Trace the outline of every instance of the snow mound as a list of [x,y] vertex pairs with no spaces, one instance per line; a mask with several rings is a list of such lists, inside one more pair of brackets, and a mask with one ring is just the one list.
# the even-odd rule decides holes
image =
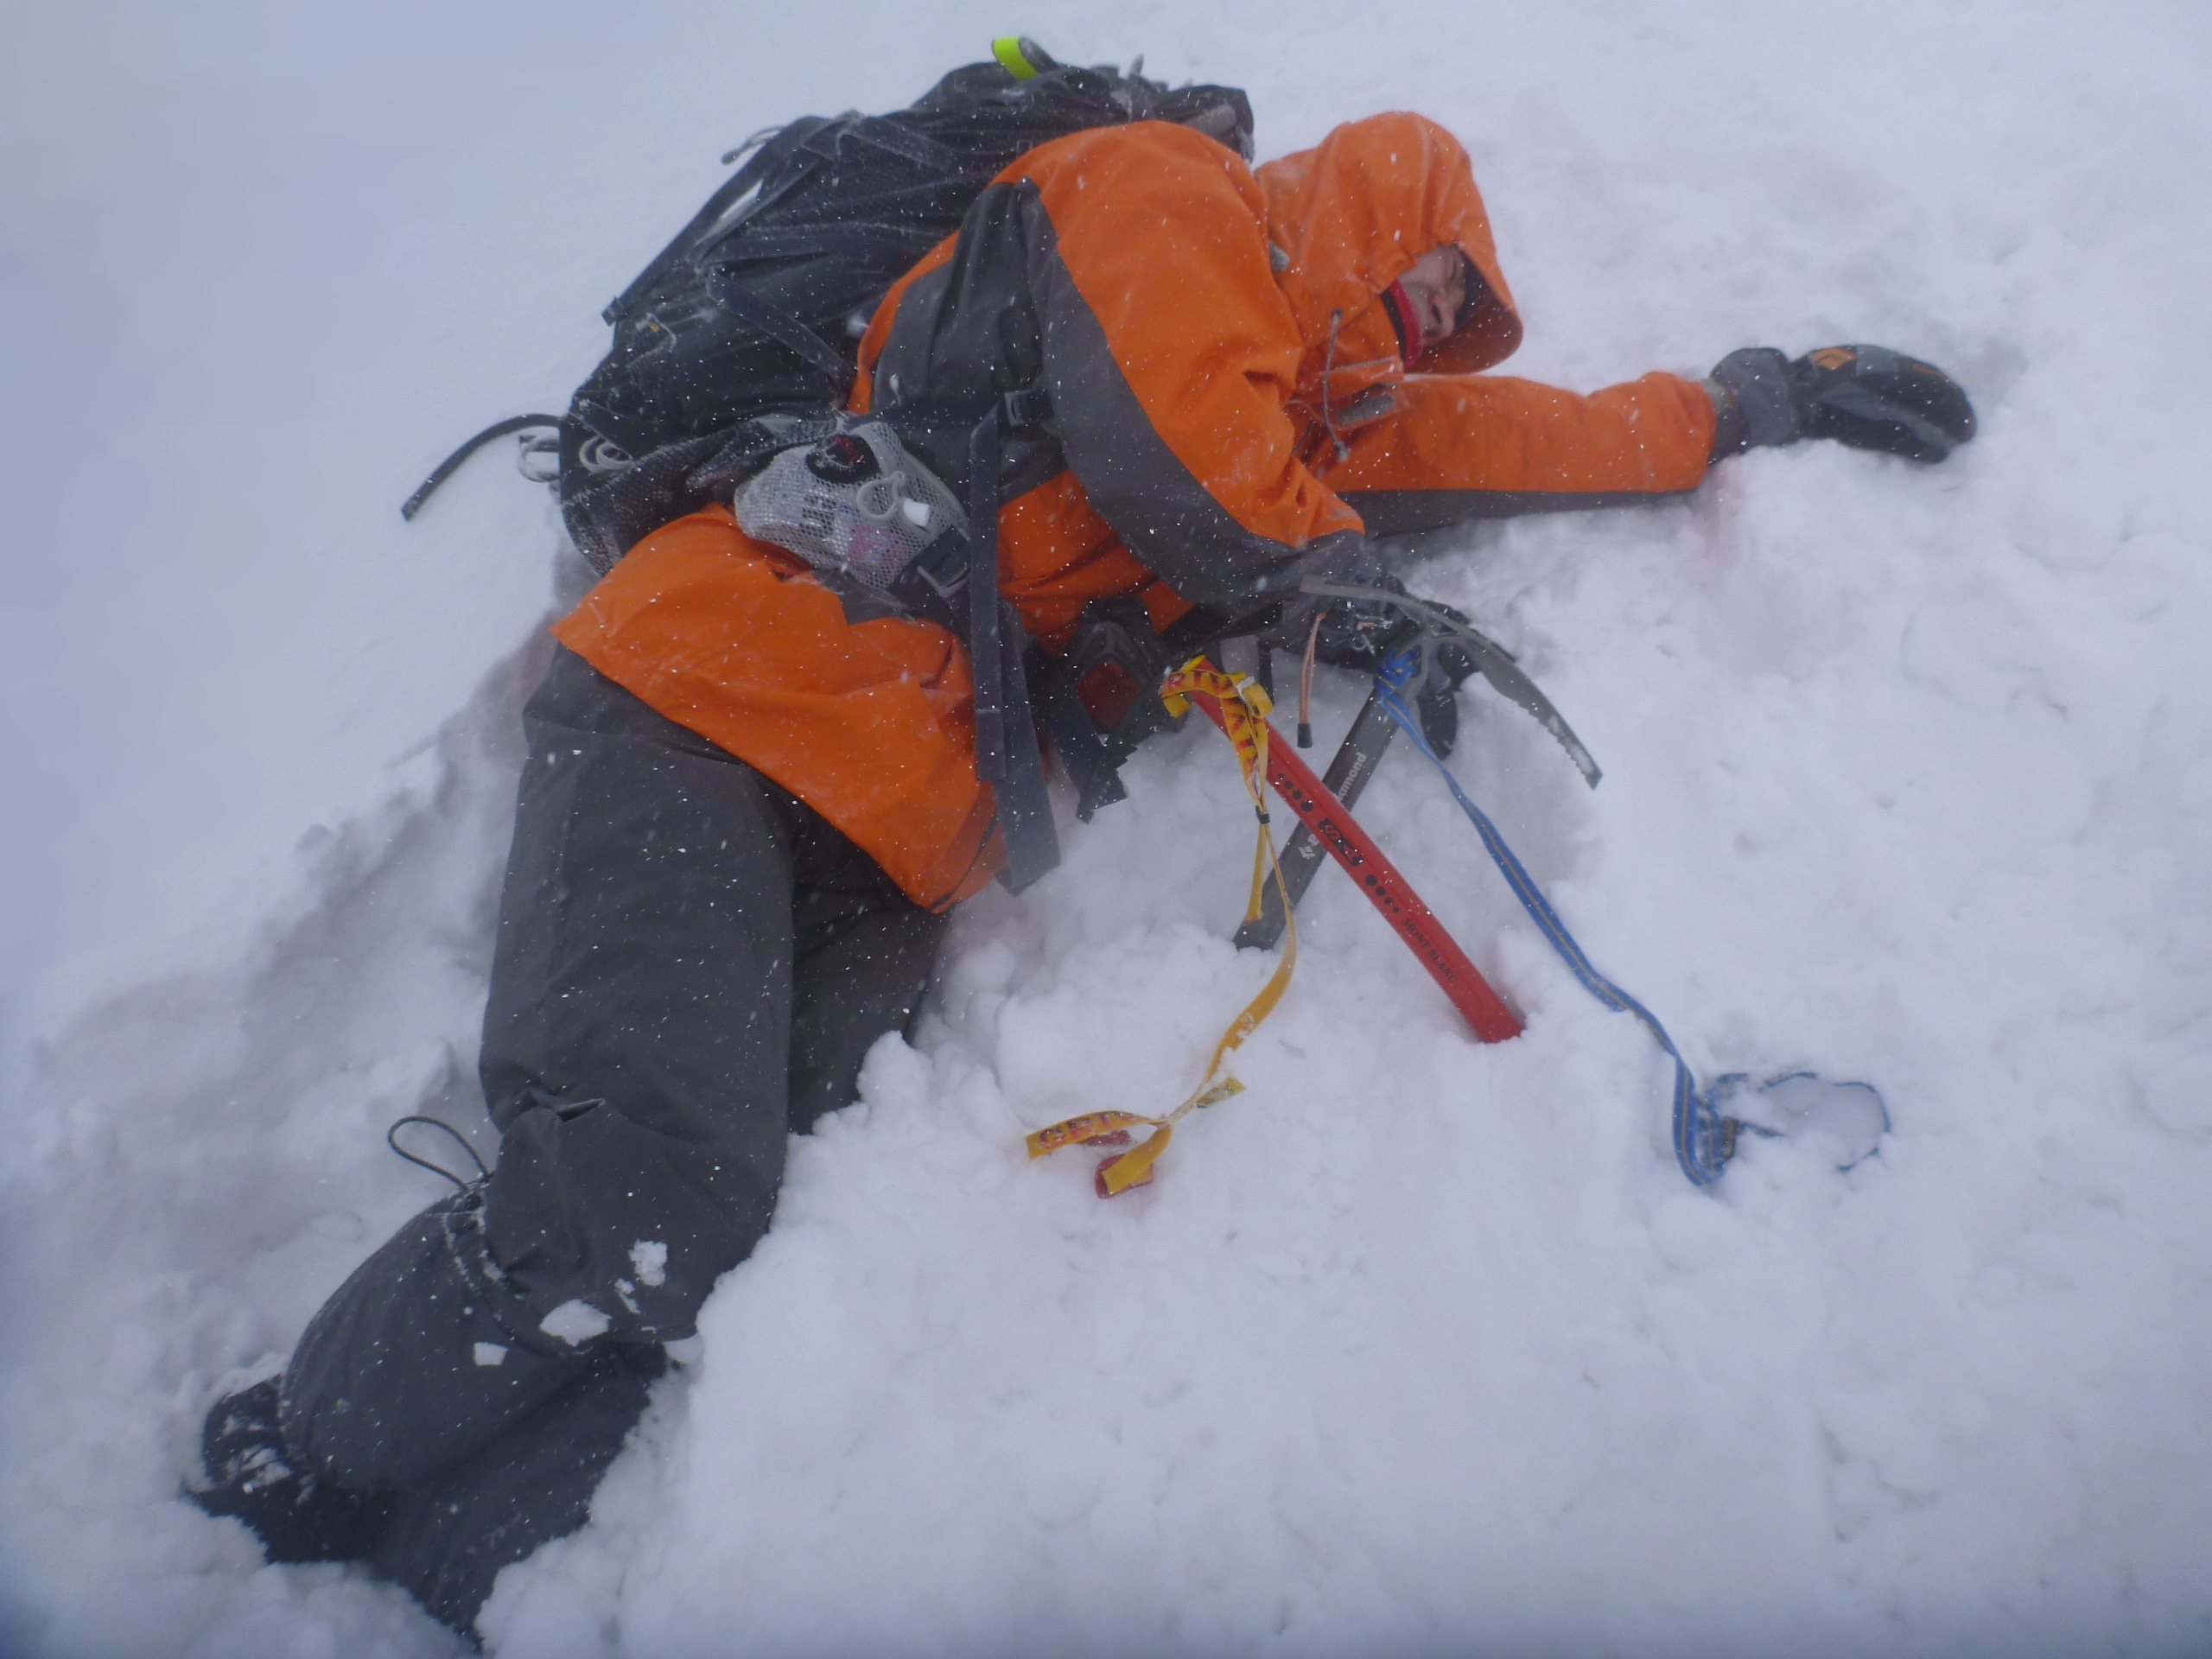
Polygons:
[[[1799,14],[1732,1],[1631,17],[1598,5],[1446,18],[1419,55],[1363,11],[1238,2],[1206,16],[1150,4],[1028,24],[1057,53],[1248,85],[1271,154],[1371,108],[1422,108],[1470,142],[1530,334],[1515,371],[1586,388],[1658,365],[1696,371],[1738,344],[1880,340],[1943,363],[1976,397],[1982,435],[1941,469],[1812,446],[1744,457],[1683,503],[1440,534],[1411,551],[1406,575],[1514,649],[1607,769],[1594,794],[1523,715],[1471,690],[1456,766],[1603,969],[1660,1014],[1702,1075],[1813,1070],[1879,1086],[1895,1127],[1848,1172],[1814,1138],[1751,1141],[1716,1192],[1688,1189],[1667,1149],[1667,1065],[1639,1025],[1593,1004],[1531,931],[1437,780],[1395,755],[1360,815],[1529,1026],[1484,1048],[1333,871],[1308,899],[1297,983],[1236,1064],[1248,1090],[1179,1129],[1156,1185],[1101,1205],[1081,1153],[1028,1163],[1023,1132],[1084,1109],[1172,1106],[1271,963],[1230,947],[1249,875],[1249,816],[1226,746],[1192,728],[1138,756],[1128,802],[1065,834],[1067,865],[1019,902],[995,889],[963,910],[918,1040],[878,1046],[856,1103],[796,1144],[774,1231],[719,1288],[583,1531],[507,1572],[481,1628],[509,1656],[1599,1653],[2177,1654],[2212,1648],[2212,1210],[2211,509],[2199,483],[2212,260],[2205,31],[2182,7],[1891,6]],[[472,1071],[525,696],[543,661],[550,524],[541,498],[472,472],[404,536],[391,510],[449,435],[565,393],[599,346],[590,319],[711,183],[689,164],[798,109],[889,106],[996,22],[964,2],[866,19],[867,53],[823,54],[809,24],[684,16],[686,78],[657,29],[365,15],[270,33],[235,16],[112,40],[58,13],[31,24],[22,129],[78,141],[10,174],[26,224],[80,262],[43,274],[64,321],[120,296],[100,375],[67,375],[91,459],[50,474],[81,566],[44,569],[7,624],[16,671],[83,691],[16,766],[47,892],[6,982],[29,987],[5,1177],[0,1649],[50,1656],[461,1653],[461,1643],[356,1568],[268,1568],[245,1534],[181,1502],[207,1404],[280,1363],[322,1296],[441,1183],[384,1151],[391,1118],[428,1110],[494,1151]],[[284,372],[330,301],[351,321],[320,376]],[[1324,745],[1350,721],[1358,689],[1332,678],[1320,697]],[[289,281],[256,313],[250,261]]]

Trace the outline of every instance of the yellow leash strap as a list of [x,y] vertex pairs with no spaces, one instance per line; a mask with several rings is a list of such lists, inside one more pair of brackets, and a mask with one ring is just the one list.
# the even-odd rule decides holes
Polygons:
[[1102,1160],[1096,1173],[1096,1190],[1104,1198],[1151,1182],[1177,1122],[1198,1109],[1212,1105],[1242,1091],[1243,1084],[1223,1069],[1228,1056],[1274,1010],[1291,982],[1297,957],[1297,934],[1293,912],[1273,841],[1265,792],[1271,699],[1248,675],[1225,673],[1198,656],[1166,678],[1160,691],[1171,713],[1182,715],[1192,693],[1217,700],[1259,824],[1247,921],[1260,916],[1267,875],[1271,869],[1284,902],[1287,941],[1281,961],[1268,982],[1224,1032],[1198,1090],[1173,1111],[1157,1117],[1116,1110],[1090,1112],[1052,1124],[1026,1137],[1033,1160],[1070,1145],[1128,1146],[1134,1128],[1146,1126],[1156,1131],[1141,1144]]

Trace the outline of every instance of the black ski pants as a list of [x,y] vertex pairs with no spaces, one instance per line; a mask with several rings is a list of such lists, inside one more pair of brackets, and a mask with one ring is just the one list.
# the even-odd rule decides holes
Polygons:
[[395,1519],[371,1560],[451,1624],[468,1628],[499,1568],[581,1524],[599,1480],[642,1410],[666,1341],[687,1337],[717,1277],[748,1255],[770,1223],[789,1135],[853,1098],[861,1060],[879,1036],[907,1027],[928,986],[944,919],[911,903],[867,855],[796,798],[561,650],[524,715],[530,747],[502,905],[480,1070],[501,1149],[490,1178],[412,1219],[347,1281],[311,1322],[283,1380],[281,1422],[289,1450],[341,1485],[397,1492]]

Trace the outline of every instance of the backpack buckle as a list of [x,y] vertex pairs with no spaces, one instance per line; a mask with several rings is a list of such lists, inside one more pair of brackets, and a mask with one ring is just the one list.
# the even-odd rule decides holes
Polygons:
[[1042,428],[1052,419],[1052,407],[1049,392],[1042,387],[1033,387],[1006,392],[1001,397],[1001,417],[1002,429],[1007,432],[1033,431]]

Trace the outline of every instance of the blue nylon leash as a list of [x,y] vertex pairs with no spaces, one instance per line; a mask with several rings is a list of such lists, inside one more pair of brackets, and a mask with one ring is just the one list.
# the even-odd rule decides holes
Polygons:
[[1644,1006],[1597,970],[1510,846],[1428,742],[1415,715],[1402,700],[1402,689],[1421,671],[1420,653],[1408,648],[1392,655],[1376,678],[1380,703],[1418,752],[1437,769],[1525,911],[1585,988],[1610,1009],[1630,1013],[1642,1021],[1674,1062],[1673,1134],[1675,1150],[1682,1172],[1694,1185],[1705,1187],[1717,1181],[1733,1153],[1738,1131],[1748,1126],[1722,1112],[1718,1101],[1725,1090],[1744,1079],[1733,1073],[1709,1090],[1700,1091],[1693,1072],[1661,1021]]

